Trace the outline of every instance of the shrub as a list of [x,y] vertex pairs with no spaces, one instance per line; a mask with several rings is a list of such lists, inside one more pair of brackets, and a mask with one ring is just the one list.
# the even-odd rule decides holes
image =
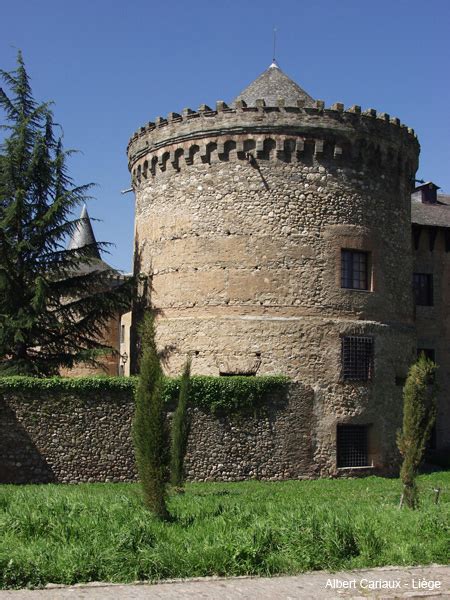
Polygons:
[[164,403],[162,391],[163,383],[163,374],[156,348],[153,315],[148,313],[143,321],[142,334],[142,348],[141,367],[138,385],[136,393],[136,406],[133,424],[133,437],[137,467],[143,491],[145,506],[161,519],[167,519],[169,515],[166,506],[166,450],[167,442]]
[[173,416],[171,435],[171,483],[175,486],[182,486],[184,479],[184,460],[186,452],[190,425],[187,407],[188,409],[190,382],[191,358],[187,358],[180,384],[178,404]]
[[403,426],[397,437],[397,444],[403,459],[400,475],[404,486],[403,496],[405,503],[414,510],[418,505],[418,494],[416,482],[417,473],[436,417],[436,399],[435,372],[437,367],[435,363],[427,358],[422,354],[415,364],[411,366],[403,391]]

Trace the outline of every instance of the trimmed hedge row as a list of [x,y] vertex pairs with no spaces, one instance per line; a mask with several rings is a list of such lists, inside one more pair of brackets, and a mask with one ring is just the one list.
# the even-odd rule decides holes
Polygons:
[[[262,404],[267,396],[273,393],[278,393],[287,386],[288,378],[283,376],[261,376],[257,377],[235,376],[224,377],[206,376],[193,376],[191,379],[190,402],[197,407],[209,410],[214,413],[221,412],[229,413],[236,412],[245,412],[256,408]],[[54,377],[50,378],[37,378],[21,376],[0,377],[0,392],[14,392],[26,396],[43,394],[47,396],[53,392],[59,395],[66,393],[70,395],[76,394],[82,396],[97,397],[105,393],[115,393],[122,392],[134,394],[138,381],[138,377],[109,377],[98,376],[71,378]],[[178,396],[181,377],[171,378],[165,377],[163,394],[167,404],[175,403]]]

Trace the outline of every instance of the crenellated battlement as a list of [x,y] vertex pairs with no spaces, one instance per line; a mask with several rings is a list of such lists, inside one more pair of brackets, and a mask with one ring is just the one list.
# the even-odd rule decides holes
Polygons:
[[232,108],[222,101],[217,101],[215,110],[204,104],[196,111],[186,107],[181,114],[172,112],[165,117],[158,117],[136,132],[129,141],[128,148],[129,167],[135,182],[155,175],[170,168],[177,171],[198,161],[205,163],[230,160],[230,152],[239,160],[249,160],[249,153],[263,160],[280,160],[286,162],[301,161],[311,157],[370,162],[378,167],[398,165],[399,170],[414,169],[418,148],[417,137],[413,130],[401,123],[399,119],[373,109],[362,110],[360,106],[355,105],[345,109],[344,104],[337,102],[326,108],[324,101],[316,100],[314,106],[306,106],[300,101],[294,106],[287,106],[281,97],[276,107],[266,106],[263,100],[256,100],[256,106],[249,107],[240,99]]
[[379,112],[372,108],[362,111],[360,106],[354,105],[346,109],[343,103],[337,102],[326,108],[324,101],[319,100],[315,101],[315,106],[310,107],[299,101],[297,106],[285,106],[285,100],[280,98],[276,107],[266,106],[264,100],[257,100],[255,107],[248,107],[245,102],[241,100],[236,102],[234,107],[230,107],[223,101],[217,101],[215,110],[204,104],[196,111],[189,108],[183,109],[182,114],[170,112],[166,118],[159,116],[154,121],[148,123],[134,132],[129,141],[127,149],[136,141],[151,132],[179,123],[191,123],[198,120],[203,122],[227,115],[233,116],[242,114],[255,115],[297,115],[326,116],[332,118],[353,119],[357,114],[362,122],[367,119],[371,120],[376,119],[394,126],[405,128],[411,136],[417,137],[414,130],[401,123],[399,119],[384,112]]

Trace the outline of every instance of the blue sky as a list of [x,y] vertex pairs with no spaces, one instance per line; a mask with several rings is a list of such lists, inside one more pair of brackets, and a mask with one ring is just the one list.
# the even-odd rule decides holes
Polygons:
[[216,100],[230,101],[271,63],[272,55],[272,29],[277,28],[277,58],[281,68],[315,98],[322,99],[329,105],[337,101],[387,112],[417,130],[422,149],[418,177],[436,182],[446,193],[450,193],[450,42],[450,0],[309,0],[285,0],[157,1],[78,0],[74,2],[47,0],[2,3],[0,30],[0,67],[7,70],[14,68],[17,49],[22,49],[37,100],[54,100],[55,119],[63,126],[66,147],[80,150],[70,161],[70,172],[77,184],[96,182],[95,199],[88,204],[90,215],[102,221],[93,223],[98,240],[116,243],[106,261],[125,272],[131,270],[134,209],[134,195],[119,193],[130,185],[125,149],[130,135],[140,126],[160,115],[205,103],[213,106]]

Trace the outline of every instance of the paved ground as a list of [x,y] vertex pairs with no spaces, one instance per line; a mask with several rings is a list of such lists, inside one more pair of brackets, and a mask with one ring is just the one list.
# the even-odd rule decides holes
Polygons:
[[138,600],[293,600],[354,598],[366,599],[421,598],[434,599],[450,598],[450,567],[440,566],[401,568],[392,567],[334,573],[321,571],[288,577],[260,578],[239,578],[221,579],[211,578],[154,584],[124,585],[112,585],[97,583],[84,586],[58,587],[54,586],[43,590],[26,590],[0,591],[0,600]]

